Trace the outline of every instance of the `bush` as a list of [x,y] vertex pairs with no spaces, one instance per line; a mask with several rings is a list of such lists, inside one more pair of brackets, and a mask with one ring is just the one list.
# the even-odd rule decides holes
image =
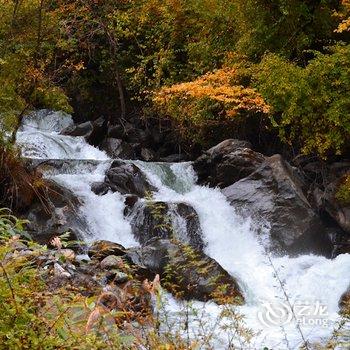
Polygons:
[[291,58],[304,61],[305,54],[305,50],[312,49],[323,50],[323,46],[327,44],[334,35],[333,31],[336,27],[337,21],[333,14],[334,9],[338,7],[338,1],[331,0],[319,1],[285,0],[265,1],[267,0],[234,0],[236,12],[235,17],[235,22],[237,30],[236,37],[237,42],[236,46],[236,50],[243,53],[257,63],[266,52],[272,52],[282,55],[287,58]]
[[[6,210],[0,210],[0,305],[2,312],[2,320],[0,324],[0,349],[107,349],[156,349],[160,350],[175,349],[183,350],[187,349],[212,348],[217,336],[213,329],[213,324],[208,322],[203,310],[197,308],[190,302],[183,302],[175,317],[169,314],[168,301],[162,294],[157,277],[151,283],[144,279],[142,283],[136,280],[130,267],[125,266],[130,271],[131,284],[115,286],[110,281],[107,290],[97,289],[91,290],[91,285],[79,280],[81,284],[70,284],[70,278],[55,275],[53,264],[67,266],[66,261],[60,253],[60,249],[64,246],[63,236],[55,238],[51,244],[57,248],[53,250],[22,238],[23,221],[18,220]],[[243,344],[248,345],[253,333],[245,326],[243,319],[232,304],[223,305],[214,327],[218,333],[225,332],[230,342],[239,341]],[[155,304],[156,314],[150,315],[150,309],[142,310],[142,297],[141,293],[150,293],[156,297]],[[191,316],[191,321],[198,324],[197,333],[190,336],[189,323]],[[97,268],[93,261],[82,267],[85,275],[86,269]],[[116,298],[124,303],[115,305]],[[78,270],[80,264],[74,261]],[[189,258],[194,254],[188,251]]]
[[318,54],[304,69],[274,54],[267,55],[258,67],[255,77],[257,89],[272,107],[271,120],[273,124],[278,130],[283,141],[301,148],[304,154],[315,153],[323,157],[345,154],[350,144],[350,46],[335,46],[330,54]]
[[235,68],[217,70],[200,77],[192,82],[178,84],[160,89],[155,95],[153,100],[163,117],[167,117],[171,119],[175,127],[186,140],[198,142],[203,145],[208,145],[208,142],[217,142],[217,137],[224,138],[225,133],[221,134],[221,131],[226,129],[226,133],[235,133],[233,130],[245,125],[250,116],[267,114],[269,111],[269,107],[259,93],[254,89],[250,88],[246,88],[239,84],[237,72]]
[[344,176],[338,187],[336,192],[335,197],[339,203],[345,206],[350,206],[350,174],[345,176]]
[[2,143],[0,138],[0,207],[8,207],[19,212],[24,209],[25,209],[36,199],[44,199],[44,195],[46,187],[44,180],[37,174],[26,169],[17,149],[6,141]]

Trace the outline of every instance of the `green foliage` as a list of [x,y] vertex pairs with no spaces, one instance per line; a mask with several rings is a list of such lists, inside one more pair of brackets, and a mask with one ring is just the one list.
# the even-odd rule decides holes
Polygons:
[[[347,27],[348,1],[343,1],[343,7],[335,0],[310,1],[220,0],[86,0],[49,2],[38,0],[11,1],[0,0],[0,120],[3,130],[14,130],[27,108],[44,107],[72,112],[74,107],[79,115],[90,117],[103,114],[112,120],[120,115],[125,118],[129,100],[129,110],[139,102],[147,116],[159,116],[176,122],[172,124],[188,140],[195,141],[199,134],[201,140],[217,142],[220,137],[244,136],[248,134],[234,131],[252,129],[250,136],[261,132],[261,117],[252,119],[236,118],[239,123],[227,128],[227,107],[223,101],[214,100],[209,96],[189,101],[184,98],[169,99],[159,111],[159,105],[151,103],[154,92],[186,82],[195,82],[202,77],[221,69],[234,67],[239,56],[247,67],[257,63],[256,86],[274,109],[270,119],[278,128],[282,141],[306,153],[316,153],[322,156],[344,153],[349,139],[347,88],[348,78],[348,42]],[[249,74],[236,85],[252,89]],[[202,122],[207,124],[207,130],[201,134],[196,128]],[[325,48],[338,42],[339,45],[330,53],[325,54]],[[246,95],[237,96],[237,106],[245,102]],[[267,125],[262,122],[264,132]]]
[[[85,350],[96,349],[133,349],[144,348],[158,350],[212,348],[218,337],[211,324],[204,318],[203,311],[184,301],[175,318],[169,315],[168,302],[162,293],[153,289],[156,279],[150,284],[146,279],[137,290],[145,293],[147,288],[156,293],[157,305],[156,323],[143,323],[137,318],[131,321],[129,314],[117,309],[107,309],[108,299],[105,304],[99,302],[105,296],[113,294],[106,292],[88,297],[84,297],[78,287],[70,288],[69,279],[64,282],[59,289],[48,283],[52,277],[50,271],[50,261],[59,254],[60,245],[66,246],[65,235],[56,240],[58,251],[52,251],[44,246],[21,239],[23,222],[10,215],[7,210],[1,210],[0,222],[0,304],[2,315],[0,326],[0,349],[81,349]],[[245,326],[243,318],[237,311],[233,304],[223,306],[215,321],[221,332],[225,332],[230,342],[238,340],[247,347],[253,333]],[[121,296],[130,297],[136,304],[136,315],[141,314],[138,302],[140,295],[134,294],[133,289],[126,284],[125,291]],[[189,336],[189,317],[201,326],[193,338]],[[190,261],[195,260],[197,256],[190,247],[185,247],[184,252]],[[205,273],[208,268],[198,261],[194,263]],[[46,269],[41,266],[45,256],[49,260]]]
[[58,57],[54,55],[59,34],[59,25],[57,19],[46,3],[39,0],[10,1],[0,0],[0,11],[2,15],[0,21],[0,120],[4,126],[11,130],[17,123],[17,119],[27,108],[40,107],[64,110],[70,112],[72,111],[67,97],[57,83],[57,74],[60,70],[52,66]]
[[315,1],[287,0],[268,1],[264,0],[249,0],[247,1],[235,0],[236,8],[236,24],[238,29],[236,50],[257,61],[258,61],[265,52],[273,52],[278,53],[286,57],[291,57],[301,59],[304,54],[304,50],[317,47],[322,49],[322,45],[327,44],[332,36],[337,24],[336,20],[332,15],[334,10],[338,5],[338,1],[331,0]]
[[238,68],[224,68],[204,75],[191,82],[178,84],[160,89],[155,96],[153,100],[155,104],[159,109],[160,113],[171,119],[176,128],[177,128],[184,139],[195,141],[207,147],[209,142],[217,142],[214,132],[222,131],[221,137],[225,136],[227,132],[238,136],[237,130],[242,125],[247,125],[247,121],[249,117],[263,115],[269,112],[269,107],[258,92],[254,89],[242,86],[241,81],[241,77],[238,73]]
[[310,61],[306,68],[302,68],[276,55],[271,54],[266,56],[258,67],[255,77],[257,88],[273,108],[271,119],[274,126],[278,128],[282,140],[300,146],[304,154],[316,153],[324,157],[333,154],[343,154],[349,145],[350,139],[350,101],[349,97],[350,89],[350,46],[338,46],[333,48],[331,53],[327,54],[318,53],[314,59]]
[[340,183],[335,194],[335,197],[339,203],[345,206],[350,206],[350,175],[345,175]]
[[26,220],[21,220],[11,214],[9,210],[4,208],[0,208],[0,238],[9,238],[19,234],[23,234],[24,227],[27,222]]

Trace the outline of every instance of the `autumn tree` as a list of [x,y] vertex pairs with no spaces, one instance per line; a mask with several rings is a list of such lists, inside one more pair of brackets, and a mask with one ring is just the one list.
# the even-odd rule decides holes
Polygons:
[[[259,93],[254,89],[240,85],[236,68],[223,68],[212,72],[208,73],[191,82],[178,84],[168,87],[164,87],[155,94],[153,101],[163,116],[170,118],[182,136],[189,140],[194,140],[204,145],[211,141],[216,141],[214,134],[221,133],[225,130],[234,135],[239,128],[248,128],[249,122],[248,123],[249,116],[260,115],[265,115],[269,112],[270,108]],[[225,131],[221,136],[225,135]]]

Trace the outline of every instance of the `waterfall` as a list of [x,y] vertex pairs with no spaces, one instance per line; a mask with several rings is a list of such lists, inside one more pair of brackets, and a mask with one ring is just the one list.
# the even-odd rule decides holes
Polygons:
[[[185,203],[190,205],[197,211],[202,231],[206,254],[217,261],[225,269],[238,280],[244,295],[246,303],[238,308],[243,315],[246,323],[255,333],[252,348],[295,349],[302,344],[301,334],[310,342],[323,342],[330,336],[339,319],[338,310],[339,299],[348,286],[348,277],[350,269],[350,254],[343,254],[334,259],[311,255],[304,255],[292,258],[287,256],[274,256],[268,253],[269,234],[256,236],[255,227],[260,224],[268,234],[268,225],[244,219],[237,214],[220,190],[196,185],[196,177],[190,162],[173,164],[130,161],[138,166],[157,190],[154,194],[154,200],[170,203]],[[83,201],[78,213],[89,223],[89,233],[84,239],[88,241],[103,239],[114,241],[128,247],[134,246],[138,244],[132,234],[130,218],[124,216],[124,197],[118,193],[109,193],[99,197],[91,191],[91,183],[104,180],[104,175],[112,161],[105,153],[87,144],[83,138],[60,135],[61,130],[72,124],[71,116],[60,113],[33,113],[24,123],[17,134],[17,143],[22,149],[22,155],[28,158],[47,160],[65,160],[68,165],[55,172],[46,172],[46,177],[72,190]],[[274,312],[279,312],[274,305],[287,303],[285,292],[288,297],[288,304],[314,312],[315,304],[319,309],[313,318],[325,320],[322,324],[310,321],[303,324],[294,319],[282,326],[273,323]],[[208,302],[206,306],[206,317],[213,320],[220,312],[220,306]],[[173,313],[177,312],[177,304],[171,299],[169,309]],[[225,337],[217,342],[217,348],[225,348]],[[87,166],[87,161],[93,161],[93,166]],[[195,303],[200,307],[201,303]]]

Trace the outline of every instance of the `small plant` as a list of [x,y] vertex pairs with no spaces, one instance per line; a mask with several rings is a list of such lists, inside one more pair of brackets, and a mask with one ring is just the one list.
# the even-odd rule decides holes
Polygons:
[[349,206],[350,204],[350,174],[345,176],[344,176],[339,186],[338,187],[336,192],[335,195],[336,200],[341,204],[345,206]]
[[[5,208],[0,208],[0,239],[14,237],[14,236],[23,235],[25,234],[24,231],[25,224],[27,223],[27,220],[21,220],[16,217],[12,215],[10,210]],[[30,236],[26,235],[27,238],[30,238]]]

